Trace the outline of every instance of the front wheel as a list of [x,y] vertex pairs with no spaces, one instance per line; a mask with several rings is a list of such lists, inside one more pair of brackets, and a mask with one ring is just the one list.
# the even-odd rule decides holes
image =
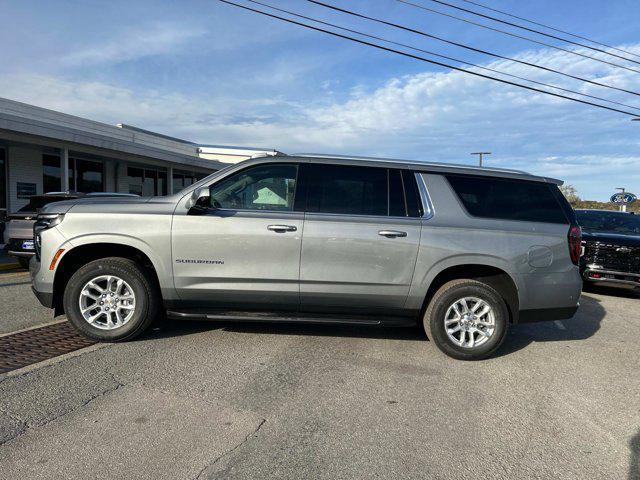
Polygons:
[[435,293],[426,311],[423,321],[427,335],[443,353],[454,358],[464,360],[477,360],[487,358],[498,349],[504,340],[508,327],[508,311],[504,300],[494,288],[480,281],[468,279],[461,279],[448,282]]
[[78,331],[92,340],[113,342],[131,339],[141,334],[150,324],[157,314],[160,296],[148,273],[134,261],[117,257],[97,259],[85,265],[75,272],[67,284],[64,295],[64,306],[68,319]]

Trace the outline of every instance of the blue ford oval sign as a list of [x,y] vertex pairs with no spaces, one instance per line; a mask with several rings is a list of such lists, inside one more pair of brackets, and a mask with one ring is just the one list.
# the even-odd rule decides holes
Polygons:
[[637,198],[634,194],[627,192],[621,192],[613,195],[610,199],[612,203],[620,205],[624,205],[633,203]]

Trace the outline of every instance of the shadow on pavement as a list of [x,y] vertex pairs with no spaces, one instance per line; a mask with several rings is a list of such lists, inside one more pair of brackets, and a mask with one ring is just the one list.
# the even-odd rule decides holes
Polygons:
[[[421,326],[409,327],[396,327],[345,325],[325,325],[282,323],[203,321],[170,320],[162,320],[140,339],[159,338],[188,335],[216,329],[224,329],[229,331],[262,334],[364,338],[422,341],[428,340]],[[583,340],[591,337],[599,330],[606,311],[596,297],[582,295],[580,308],[573,318],[561,322],[545,321],[511,326],[504,343],[495,356],[508,355],[524,348],[534,342],[545,342]],[[635,295],[635,293],[623,290],[613,289],[619,295]]]
[[603,295],[620,297],[623,298],[640,299],[640,288],[631,289],[623,288],[618,288],[594,285],[585,283],[583,287],[583,291],[585,292]]
[[630,462],[629,469],[629,473],[628,480],[640,480],[640,430],[636,435],[629,440],[629,445],[631,452]]
[[597,298],[583,295],[580,300],[580,307],[574,317],[560,322],[545,321],[516,325],[512,326],[503,345],[498,351],[496,356],[506,355],[517,351],[534,342],[544,342],[563,341],[582,340],[592,337],[600,328],[600,324],[607,312]]
[[[421,326],[409,327],[360,326],[348,325],[324,325],[285,323],[233,322],[205,321],[165,320],[143,338],[153,337],[158,338],[187,335],[215,329],[224,329],[230,331],[257,334],[293,335],[308,336],[343,337],[421,341],[428,339]],[[582,296],[581,306],[574,318],[562,321],[561,326],[554,322],[546,321],[511,326],[504,344],[498,351],[496,356],[508,355],[528,346],[531,342],[541,342],[583,340],[592,336],[600,329],[600,324],[606,313],[599,300],[590,296]]]
[[161,338],[173,336],[179,336],[211,330],[224,329],[228,331],[261,334],[345,337],[388,339],[411,340],[426,340],[426,336],[422,330],[417,327],[392,327],[370,326],[298,324],[292,323],[231,322],[215,321],[165,320],[158,325],[159,330],[151,331],[149,337]]

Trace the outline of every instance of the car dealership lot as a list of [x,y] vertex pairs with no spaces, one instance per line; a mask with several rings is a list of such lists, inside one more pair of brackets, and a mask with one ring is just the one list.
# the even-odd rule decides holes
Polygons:
[[[98,345],[0,376],[0,478],[426,478],[637,478],[640,473],[640,358],[636,333],[640,327],[640,294],[599,290],[584,294],[581,308],[574,320],[524,325],[513,328],[498,357],[475,363],[455,361],[438,352],[418,329],[397,329],[196,323],[161,325],[138,341],[122,344]],[[48,311],[39,307],[31,294],[25,273],[0,274],[0,327],[4,333],[52,320]]]

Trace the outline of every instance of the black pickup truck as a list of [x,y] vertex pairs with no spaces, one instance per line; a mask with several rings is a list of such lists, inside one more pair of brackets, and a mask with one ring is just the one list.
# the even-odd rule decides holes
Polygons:
[[640,216],[629,213],[601,210],[576,210],[578,222],[582,229],[582,243],[584,250],[581,260],[581,271],[583,278],[586,282],[595,282],[608,285],[629,288],[640,287]]

